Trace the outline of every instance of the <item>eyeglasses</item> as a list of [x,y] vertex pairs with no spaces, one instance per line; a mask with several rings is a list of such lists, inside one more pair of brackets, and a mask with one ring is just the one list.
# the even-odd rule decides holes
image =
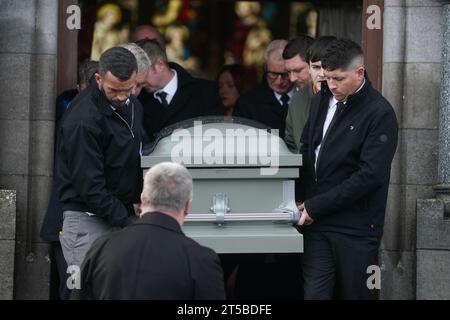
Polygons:
[[283,73],[268,71],[267,72],[267,77],[268,79],[273,81],[277,79],[279,76],[283,80],[289,79],[289,74],[287,72]]

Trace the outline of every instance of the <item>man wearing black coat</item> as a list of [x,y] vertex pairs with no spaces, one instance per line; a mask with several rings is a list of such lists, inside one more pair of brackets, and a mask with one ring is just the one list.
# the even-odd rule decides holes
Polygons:
[[164,49],[154,40],[145,39],[137,42],[138,45],[142,47],[147,54],[152,64],[147,76],[147,82],[142,93],[140,94],[139,99],[144,108],[144,127],[151,142],[154,141],[160,130],[169,125],[185,120],[201,116],[216,115],[224,115],[224,108],[221,102],[216,82],[207,80],[194,78],[184,69],[176,63],[169,63]]
[[191,204],[193,187],[192,178],[187,169],[178,164],[166,162],[155,166],[146,173],[142,195],[142,213],[139,221],[119,231],[108,234],[98,239],[87,254],[81,270],[81,289],[79,298],[84,299],[175,299],[179,300],[202,299],[225,299],[223,274],[217,254],[212,250],[202,246],[193,240],[185,236],[181,229]]
[[130,95],[136,87],[137,71],[137,63],[133,54],[125,48],[115,47],[103,52],[99,62],[99,69],[95,76],[95,82],[82,92],[72,101],[71,106],[65,113],[58,131],[56,173],[58,177],[58,187],[59,201],[63,204],[64,218],[60,240],[67,266],[80,266],[86,252],[97,237],[110,231],[115,227],[122,227],[129,224],[134,215],[134,204],[138,203],[142,185],[142,171],[140,167],[140,154],[142,147],[142,108],[138,100]]
[[322,64],[326,81],[322,85],[322,91],[312,99],[310,114],[301,139],[303,146],[301,150],[304,160],[305,201],[298,207],[302,214],[299,222],[300,228],[304,235],[304,252],[302,263],[305,299],[369,299],[373,296],[367,284],[370,275],[368,267],[376,264],[379,245],[383,231],[386,203],[389,184],[391,163],[396,149],[398,128],[396,116],[389,102],[373,88],[365,75],[363,53],[359,45],[349,40],[339,39],[331,42],[322,57]]
[[233,116],[246,118],[257,121],[273,129],[278,129],[280,138],[284,138],[287,113],[289,104],[294,92],[293,86],[289,79],[289,76],[286,70],[284,60],[282,56],[283,51],[287,44],[287,40],[274,40],[267,46],[265,54],[265,77],[260,85],[244,94],[238,98],[233,112]]

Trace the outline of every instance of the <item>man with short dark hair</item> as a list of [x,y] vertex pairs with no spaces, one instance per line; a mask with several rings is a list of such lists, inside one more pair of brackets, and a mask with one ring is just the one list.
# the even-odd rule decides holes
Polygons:
[[335,36],[322,36],[315,39],[309,48],[306,55],[306,59],[309,65],[309,70],[313,86],[313,92],[316,93],[320,91],[322,82],[325,80],[323,68],[322,67],[321,58],[325,51],[329,43],[337,39]]
[[217,115],[224,115],[224,108],[219,97],[217,82],[194,78],[183,68],[177,64],[172,62],[168,62],[165,50],[154,40],[145,39],[137,42],[137,43],[147,54],[150,60],[151,66],[147,75],[147,79],[144,91],[140,94],[139,99],[144,108],[144,127],[151,142],[154,141],[160,130],[169,125],[188,119],[202,116]]
[[283,57],[286,70],[289,75],[289,79],[294,85],[296,90],[289,105],[286,121],[285,136],[284,140],[289,149],[293,152],[298,153],[300,149],[300,137],[309,113],[309,106],[311,98],[314,92],[311,83],[311,78],[308,61],[306,58],[307,52],[313,40],[311,37],[301,35],[289,41],[283,52]]
[[86,299],[176,299],[180,300],[195,299],[225,299],[223,274],[217,254],[212,250],[202,246],[184,235],[181,228],[192,202],[193,184],[191,175],[185,167],[175,163],[164,162],[153,167],[146,173],[142,195],[142,213],[139,221],[120,231],[108,234],[98,239],[87,254],[81,270],[81,298]]
[[79,266],[93,241],[99,236],[110,231],[114,227],[122,227],[130,223],[130,217],[134,215],[133,204],[138,203],[142,184],[142,172],[140,166],[140,152],[142,144],[142,112],[140,104],[131,94],[136,85],[137,62],[134,56],[128,49],[115,47],[103,52],[99,62],[99,69],[95,76],[95,82],[77,96],[63,117],[58,136],[56,173],[59,178],[58,192],[60,201],[63,205],[64,219],[60,239],[64,256],[69,266]]
[[376,264],[379,245],[382,236],[391,165],[397,144],[398,125],[395,113],[389,102],[373,88],[365,75],[363,52],[359,45],[347,39],[337,39],[328,44],[321,61],[326,81],[322,83],[320,93],[312,98],[310,113],[301,138],[303,144],[301,150],[306,171],[304,182],[306,186],[305,200],[299,207],[301,214],[299,225],[304,237],[304,253],[302,259],[305,299],[371,299],[372,294],[367,285],[367,271],[369,266]]
[[[65,300],[69,298],[70,292],[67,287],[66,282],[68,276],[67,271],[67,264],[63,255],[59,237],[63,222],[63,211],[62,204],[59,202],[57,189],[58,183],[58,176],[54,173],[52,190],[47,209],[41,228],[40,235],[42,239],[50,243],[49,251],[49,255],[51,267],[50,276],[50,299],[57,299]],[[85,60],[78,65],[78,80],[77,89],[69,90],[58,96],[56,104],[55,123],[55,143],[54,172],[57,164],[56,157],[56,144],[61,117],[69,107],[71,102],[77,94],[85,89],[94,79],[94,75],[98,69],[98,61]],[[59,277],[55,277],[57,272]]]

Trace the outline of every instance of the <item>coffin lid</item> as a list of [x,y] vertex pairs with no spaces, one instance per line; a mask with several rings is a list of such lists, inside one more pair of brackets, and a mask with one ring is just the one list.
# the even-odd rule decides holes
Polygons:
[[301,155],[292,153],[287,147],[283,140],[278,135],[278,131],[251,120],[236,117],[227,121],[222,117],[213,117],[209,116],[186,120],[167,127],[162,130],[153,144],[144,148],[142,160],[142,167],[147,168],[163,161],[169,161],[181,163],[188,167],[269,167],[277,165],[281,167],[298,166],[302,164]]

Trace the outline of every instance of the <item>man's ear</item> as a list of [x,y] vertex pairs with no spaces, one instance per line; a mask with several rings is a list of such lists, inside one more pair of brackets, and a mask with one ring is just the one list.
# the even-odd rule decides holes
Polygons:
[[192,202],[192,198],[189,198],[189,199],[185,204],[184,208],[184,212],[183,213],[185,217],[188,215]]
[[358,66],[357,72],[356,70],[358,77],[359,78],[361,79],[365,77],[364,76],[365,71],[364,66],[360,66],[359,68]]
[[100,75],[101,74],[95,73],[95,79],[98,85],[101,86],[102,78]]
[[161,72],[163,69],[165,65],[164,61],[162,59],[158,58],[158,60],[157,58],[154,64],[155,65],[155,69],[157,72]]
[[141,193],[140,200],[141,200],[141,204],[145,203],[144,202],[144,195],[145,194]]

